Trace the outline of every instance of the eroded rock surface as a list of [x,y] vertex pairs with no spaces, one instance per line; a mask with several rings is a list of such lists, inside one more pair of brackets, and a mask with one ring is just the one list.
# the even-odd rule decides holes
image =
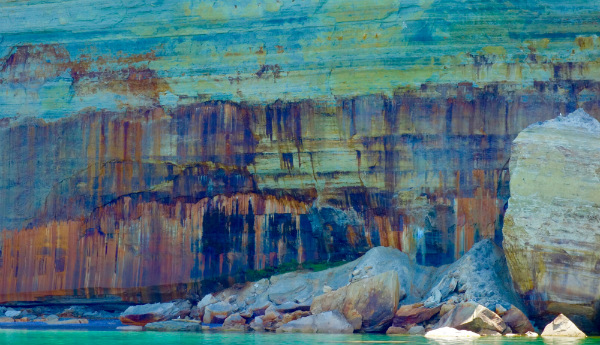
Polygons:
[[574,320],[583,318],[593,323],[600,300],[600,228],[600,123],[580,109],[566,116],[560,116],[555,119],[529,126],[519,134],[513,143],[510,165],[510,187],[511,195],[503,229],[505,250],[509,268],[516,287],[535,314],[540,315],[547,313],[564,313]]

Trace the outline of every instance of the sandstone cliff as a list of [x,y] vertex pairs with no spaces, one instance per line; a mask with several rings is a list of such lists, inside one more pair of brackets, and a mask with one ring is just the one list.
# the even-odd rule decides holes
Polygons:
[[[62,1],[0,1],[0,301],[41,299],[57,295],[89,297],[110,295],[133,301],[168,300],[247,280],[248,272],[301,263],[352,260],[377,245],[399,248],[420,264],[438,266],[456,261],[481,239],[502,240],[503,215],[508,195],[508,164],[511,142],[524,127],[582,107],[595,117],[600,116],[600,48],[596,21],[600,3],[580,0],[558,5],[550,1],[432,1],[410,0],[236,1],[131,0],[99,6],[87,0]],[[568,25],[555,25],[558,17]]]
[[516,287],[534,312],[539,315],[564,313],[577,322],[589,328],[598,316],[598,303],[600,299],[600,192],[600,123],[580,109],[573,113],[530,126],[519,134],[514,142],[510,165],[511,177],[510,183],[511,195],[504,225],[504,246],[509,267]]

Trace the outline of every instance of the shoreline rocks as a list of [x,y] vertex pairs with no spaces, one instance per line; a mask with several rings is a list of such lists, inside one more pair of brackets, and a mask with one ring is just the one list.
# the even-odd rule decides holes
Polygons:
[[[515,296],[502,280],[502,269],[506,267],[501,250],[490,241],[486,240],[478,243],[461,259],[453,264],[436,268],[415,265],[400,251],[389,248],[375,248],[351,263],[318,272],[292,272],[233,287],[207,295],[192,307],[191,301],[181,300],[164,303],[130,306],[121,313],[119,318],[124,325],[122,330],[137,330],[168,331],[198,331],[204,328],[222,331],[291,332],[331,333],[374,332],[420,335],[439,328],[451,328],[474,331],[482,335],[495,335],[531,332],[533,328],[526,315],[510,302],[520,303]],[[10,321],[28,320],[32,318],[63,324],[76,321],[63,322],[54,314],[42,317],[26,309],[10,311],[19,318]],[[89,313],[76,306],[55,313],[59,315],[76,315]],[[486,304],[503,314],[502,317],[488,309]]]

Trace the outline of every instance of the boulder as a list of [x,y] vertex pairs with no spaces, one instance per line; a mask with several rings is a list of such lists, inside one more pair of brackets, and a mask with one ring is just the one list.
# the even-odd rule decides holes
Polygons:
[[408,334],[413,335],[424,335],[425,333],[425,328],[422,326],[416,325],[418,326],[414,326],[409,329]]
[[310,309],[312,314],[318,314],[323,312],[335,310],[340,311],[351,324],[355,330],[361,329],[366,332],[374,332],[381,331],[387,328],[392,320],[401,296],[398,279],[398,275],[396,271],[389,271],[373,277],[364,279],[350,284],[339,289],[314,298],[313,302]]
[[266,330],[262,319],[262,316],[258,316],[251,321],[249,325],[250,328],[257,332],[263,332]]
[[586,334],[579,330],[575,324],[564,315],[560,314],[559,316],[555,318],[552,322],[545,327],[541,335],[543,337],[557,336],[568,337],[586,337]]
[[47,320],[45,323],[49,325],[63,325],[82,324],[88,324],[89,322],[90,321],[86,319],[74,318],[73,319],[55,320]]
[[440,309],[439,314],[440,317],[446,314],[451,311],[451,310],[455,308],[455,306],[454,304],[446,303],[447,304],[442,304]]
[[525,314],[520,310],[513,306],[503,314],[502,319],[512,330],[514,332],[518,334],[525,334],[528,332],[533,332],[535,331],[533,326]]
[[283,325],[277,329],[278,333],[282,332],[301,333],[326,333],[345,334],[352,333],[354,330],[353,326],[349,323],[339,311],[334,310],[332,311],[328,311],[315,315],[308,316],[295,320]]
[[143,331],[144,329],[144,327],[142,326],[128,325],[130,326],[120,326],[116,328],[117,330],[124,331]]
[[507,312],[506,308],[505,308],[500,304],[496,304],[495,312],[500,316],[502,316]]
[[225,319],[221,328],[222,330],[231,331],[243,331],[247,330],[248,326],[246,324],[246,319],[242,317],[239,313],[235,313],[230,315]]
[[275,331],[282,323],[282,315],[273,308],[269,308],[265,311],[265,315],[261,316],[262,324],[262,328],[263,326],[265,330],[270,331]]
[[6,317],[14,318],[18,317],[21,313],[21,311],[10,309],[6,311],[5,314]]
[[203,318],[206,306],[214,304],[219,302],[219,300],[215,298],[212,294],[208,294],[202,298],[192,310],[191,309],[190,315],[192,318],[202,320]]
[[200,323],[196,322],[191,322],[180,320],[170,320],[168,321],[164,321],[149,323],[144,326],[144,329],[148,331],[167,332],[198,332],[202,330]]
[[530,337],[535,337],[537,338],[539,336],[538,333],[534,332],[527,332],[526,331],[525,336]]
[[592,323],[600,305],[600,290],[597,285],[600,280],[600,229],[598,223],[600,213],[600,123],[580,109],[571,114],[532,125],[521,131],[513,142],[510,163],[510,198],[504,220],[503,243],[511,274],[517,291],[526,297],[535,316],[543,316],[549,313],[564,313],[573,319],[577,316],[585,317]]
[[124,311],[119,318],[122,323],[128,325],[134,325],[143,326],[149,323],[168,320],[178,317],[180,317],[187,312],[188,315],[192,305],[187,301],[182,302],[178,302],[160,303],[131,306]]
[[206,306],[204,312],[203,318],[203,322],[207,324],[219,324],[223,323],[226,318],[234,311],[235,307],[227,302],[220,302],[212,304]]
[[291,322],[291,321],[299,319],[310,315],[310,312],[308,311],[296,310],[295,312],[289,313],[283,315],[281,322],[284,324]]
[[442,327],[425,333],[425,337],[430,338],[476,338],[481,336],[476,333],[470,331],[464,330],[458,330],[454,328],[448,327]]
[[441,318],[435,328],[440,328],[449,327],[461,330],[467,330],[475,332],[480,332],[484,330],[488,330],[501,333],[506,329],[506,325],[502,319],[496,314],[487,308],[479,304],[472,302],[466,302],[459,304],[452,310],[446,314]]
[[441,305],[433,308],[429,308],[425,307],[421,302],[416,304],[408,305],[403,305],[397,310],[393,319],[393,326],[398,327],[404,327],[408,325],[414,324],[418,324],[429,320],[439,313],[442,308]]
[[408,333],[408,329],[401,327],[400,327],[391,326],[387,329],[386,334],[406,334]]

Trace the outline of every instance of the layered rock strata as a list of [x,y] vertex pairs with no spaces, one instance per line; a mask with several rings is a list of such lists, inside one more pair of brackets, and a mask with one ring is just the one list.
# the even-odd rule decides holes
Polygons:
[[530,126],[521,132],[514,141],[510,164],[511,178],[510,186],[511,195],[503,229],[506,256],[514,284],[534,313],[539,315],[563,313],[585,325],[593,325],[598,316],[598,304],[600,300],[600,226],[600,123],[581,109],[573,113]]

